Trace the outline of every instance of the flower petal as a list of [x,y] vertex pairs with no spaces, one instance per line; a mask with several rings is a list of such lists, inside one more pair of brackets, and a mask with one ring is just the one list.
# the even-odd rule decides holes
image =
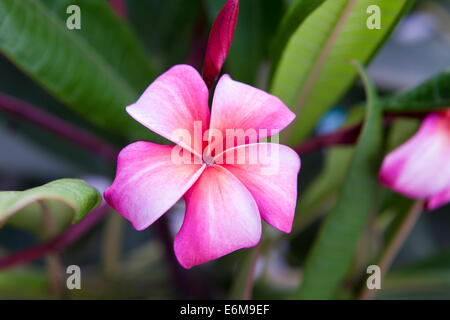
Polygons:
[[242,248],[252,247],[259,242],[261,234],[261,222],[257,206],[248,190],[229,172],[218,166],[211,166],[206,169],[198,180],[185,196],[186,202],[186,212],[183,224],[175,238],[174,249],[178,260],[183,267],[188,268],[220,257]]
[[171,154],[174,146],[159,145],[146,142],[136,142],[123,149],[119,154],[117,172],[114,182],[104,193],[104,197],[108,204],[132,223],[135,229],[142,230],[146,228],[154,222],[176,203],[197,180],[204,168],[199,164],[174,164],[171,158]]
[[[211,129],[219,129],[225,138],[227,134],[227,129],[241,130],[248,133],[253,132],[256,134],[256,141],[249,140],[247,135],[244,143],[240,142],[234,143],[232,146],[259,141],[265,138],[276,134],[286,127],[295,118],[295,114],[288,109],[280,99],[263,91],[245,84],[233,80],[227,75],[223,75],[219,81],[216,88],[212,104]],[[230,147],[229,144],[225,149]]]
[[410,140],[387,155],[383,162],[379,177],[381,182],[388,187],[398,192],[411,198],[425,199],[435,194],[440,192],[448,186],[450,181],[450,166],[448,160],[450,157],[450,119],[442,114],[430,114],[424,121],[420,129]]
[[215,20],[209,37],[204,61],[203,74],[203,78],[210,89],[218,76],[225,60],[232,42],[237,21],[239,6],[239,0],[229,0],[224,6]]
[[[195,145],[194,141],[201,141],[203,133],[209,126],[209,122],[210,114],[208,106],[208,90],[204,82],[199,74],[193,67],[186,65],[177,65],[172,68],[157,78],[145,91],[135,104],[127,107],[127,112],[136,120],[148,128],[169,140],[194,152],[198,155],[201,155],[202,146]],[[190,136],[190,142],[180,137],[180,131],[186,131]],[[195,130],[196,124],[199,124],[197,132]],[[194,133],[198,133],[199,137],[196,137]]]
[[445,189],[439,193],[430,197],[427,202],[426,205],[427,210],[434,210],[450,202],[450,186]]
[[280,230],[286,233],[290,233],[294,217],[297,198],[297,192],[298,174],[300,169],[301,163],[300,159],[296,152],[285,146],[276,144],[259,143],[240,147],[227,150],[224,154],[222,166],[229,171],[243,183],[251,193],[257,204],[262,217],[267,223]]

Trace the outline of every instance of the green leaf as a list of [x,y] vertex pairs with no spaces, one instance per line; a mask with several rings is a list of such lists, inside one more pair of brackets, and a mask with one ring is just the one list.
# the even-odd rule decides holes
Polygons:
[[[302,231],[317,219],[326,211],[334,205],[337,197],[338,192],[342,187],[347,175],[348,170],[354,151],[354,146],[340,146],[331,148],[326,151],[324,166],[320,173],[301,195],[300,194],[292,229],[290,236],[293,237]],[[352,108],[346,122],[341,129],[359,124],[364,120],[364,108]]]
[[387,151],[389,152],[393,150],[401,145],[411,138],[418,130],[420,126],[421,121],[419,119],[407,118],[397,118],[391,125],[388,135],[386,145]]
[[328,209],[335,203],[336,195],[341,188],[346,176],[349,164],[353,154],[354,148],[349,146],[328,149],[324,167],[319,175],[299,198],[292,230],[290,236],[294,237],[317,219],[322,213]]
[[450,71],[444,71],[435,76],[416,87],[403,93],[396,94],[390,97],[381,100],[381,103],[385,111],[392,112],[424,112],[447,108],[450,106]]
[[253,84],[256,78],[256,74],[260,65],[263,55],[263,39],[264,35],[261,28],[263,21],[263,8],[260,4],[261,0],[248,0],[240,2],[239,11],[239,16],[232,45],[227,58],[227,66],[230,73],[236,80],[247,83]]
[[130,18],[130,23],[132,23],[143,42],[152,51],[152,60],[157,62],[164,70],[174,65],[184,61],[193,53],[190,52],[198,39],[207,36],[201,33],[208,30],[197,31],[198,27],[196,25],[201,17],[200,13],[202,0],[147,0],[145,1],[128,1],[128,11]]
[[[143,50],[129,28],[115,16],[105,1],[95,0],[62,1],[50,0],[0,0],[0,51],[21,69],[56,97],[99,128],[123,135],[143,135],[148,132],[125,113],[125,106],[134,102],[145,86],[152,81],[155,75]],[[67,14],[66,9],[69,4],[77,4],[81,10],[81,30],[69,30],[66,25]]]
[[[270,92],[283,100],[297,115],[295,122],[288,128],[288,144],[295,144],[301,141],[310,133],[318,119],[331,107],[337,102],[352,84],[356,76],[356,71],[349,66],[349,61],[353,59],[367,63],[390,33],[399,19],[412,2],[408,0],[328,0],[313,12],[300,26],[291,37],[274,72],[270,88]],[[367,28],[367,19],[371,16],[365,12],[370,5],[378,5],[381,10],[382,20],[381,29],[375,29],[371,30]]]
[[392,272],[394,274],[406,273],[411,274],[418,274],[426,272],[430,272],[445,271],[450,275],[450,253],[448,250],[441,252],[432,255],[420,261],[405,267],[399,270]]
[[358,239],[366,224],[370,214],[375,208],[379,188],[377,178],[377,172],[379,167],[382,144],[383,127],[382,122],[382,114],[375,91],[366,74],[362,71],[368,97],[368,103],[365,124],[354,153],[347,177],[336,205],[324,221],[317,238],[306,261],[301,288],[298,297],[302,299],[325,299],[332,298],[351,265]]
[[289,8],[288,12],[284,16],[279,27],[276,35],[274,38],[271,50],[272,62],[272,69],[275,70],[283,51],[285,48],[290,38],[295,31],[307,17],[326,0],[296,0]]
[[[429,299],[434,295],[438,299],[448,299],[448,294],[450,286],[450,252],[444,251],[425,258],[425,259],[393,271],[387,274],[383,282],[383,287],[379,294],[381,299],[390,297],[404,299],[414,295],[416,299],[424,298]],[[445,293],[445,297],[441,296]]]
[[99,204],[101,198],[97,190],[92,187],[82,180],[76,179],[59,179],[41,186],[23,191],[8,191],[0,192],[0,226],[7,222],[11,225],[31,232],[38,235],[43,235],[45,226],[43,214],[41,206],[43,201],[48,208],[56,225],[56,229],[59,231],[65,227],[71,222],[75,223],[79,221]]
[[0,274],[0,299],[36,299],[51,298],[50,291],[50,286],[47,278],[45,272],[22,268],[3,271]]

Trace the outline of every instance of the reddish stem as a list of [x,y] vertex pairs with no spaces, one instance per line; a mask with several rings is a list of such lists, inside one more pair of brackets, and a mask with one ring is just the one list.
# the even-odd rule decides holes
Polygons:
[[103,218],[109,207],[106,203],[102,202],[99,206],[78,223],[68,228],[65,232],[49,241],[48,242],[31,247],[2,258],[0,258],[0,270],[2,270],[33,261],[51,253],[56,253],[65,249],[80,238]]
[[[358,139],[361,130],[363,126],[363,123],[362,123],[346,128],[344,128],[330,134],[323,135],[309,139],[294,149],[300,155],[304,155],[310,153],[319,149],[323,149],[329,147],[339,145],[350,145],[355,143]],[[384,125],[388,126],[396,119],[402,117],[423,119],[422,118],[427,114],[423,113],[397,113],[393,114],[385,115],[384,121]]]
[[330,134],[323,135],[309,139],[294,149],[299,155],[303,155],[317,150],[331,146],[338,145],[344,145],[353,144],[357,139],[362,127],[362,123],[357,125],[339,130]]
[[47,130],[76,144],[81,147],[101,156],[102,157],[110,161],[116,159],[118,151],[108,143],[81,129],[34,106],[24,101],[0,92],[0,109],[6,112],[29,122],[39,127],[45,128]]

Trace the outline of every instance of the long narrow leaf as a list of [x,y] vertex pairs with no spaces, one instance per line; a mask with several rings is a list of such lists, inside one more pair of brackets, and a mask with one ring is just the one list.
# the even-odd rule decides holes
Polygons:
[[388,111],[403,112],[412,112],[417,111],[421,112],[432,111],[436,109],[441,109],[450,107],[450,71],[444,71],[435,76],[416,87],[405,92],[397,94],[382,100],[381,101],[384,110]]
[[[0,0],[0,51],[25,72],[60,100],[92,123],[103,129],[125,135],[143,135],[146,131],[128,116],[125,111],[125,106],[135,101],[140,91],[153,80],[154,74],[143,52],[131,32],[114,14],[105,1],[93,0],[65,1],[57,2],[53,0],[38,1],[34,0]],[[74,3],[81,8],[81,30],[69,30],[66,25],[66,19],[70,16],[66,12],[67,6]]]
[[288,11],[285,15],[282,20],[279,28],[275,37],[274,38],[271,50],[273,69],[275,69],[279,61],[280,57],[288,42],[290,38],[297,29],[306,18],[326,0],[296,0],[291,6]]
[[[343,95],[353,82],[356,77],[356,72],[349,64],[350,60],[354,59],[367,63],[389,34],[399,19],[412,2],[408,0],[327,0],[308,17],[292,35],[273,74],[270,91],[284,101],[297,115],[295,122],[290,127],[288,142],[292,144],[300,142],[310,133],[318,119]],[[369,29],[366,22],[371,15],[366,13],[370,5],[378,5],[381,11],[381,29]]]
[[306,262],[302,283],[298,296],[302,299],[325,299],[332,298],[351,265],[358,239],[366,224],[370,214],[375,208],[378,190],[377,171],[379,167],[382,142],[382,112],[374,89],[366,75],[363,76],[367,88],[368,102],[365,124],[359,140],[350,166],[348,175],[336,205],[324,222]]

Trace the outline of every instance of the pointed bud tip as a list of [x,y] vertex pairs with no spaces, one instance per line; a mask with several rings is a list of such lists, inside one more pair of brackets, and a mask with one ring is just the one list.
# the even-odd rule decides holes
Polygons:
[[203,78],[209,89],[212,86],[219,75],[226,58],[233,39],[237,21],[239,6],[239,0],[229,0],[221,10],[213,24],[207,45],[203,68]]

